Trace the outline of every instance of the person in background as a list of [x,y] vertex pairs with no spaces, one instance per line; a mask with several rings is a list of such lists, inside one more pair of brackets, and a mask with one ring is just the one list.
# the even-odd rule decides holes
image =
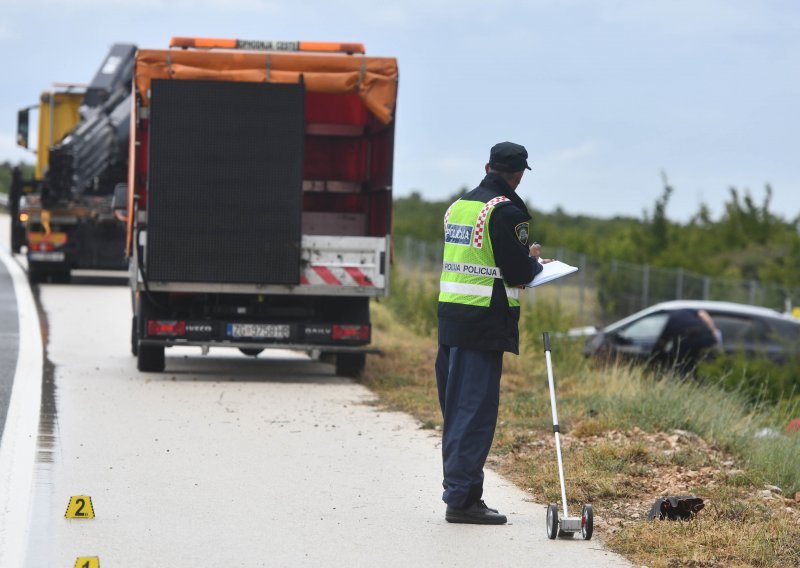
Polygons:
[[654,364],[664,369],[670,369],[680,374],[691,374],[709,351],[720,348],[722,338],[711,317],[705,310],[685,309],[680,309],[671,312],[660,337],[654,347],[652,360]]

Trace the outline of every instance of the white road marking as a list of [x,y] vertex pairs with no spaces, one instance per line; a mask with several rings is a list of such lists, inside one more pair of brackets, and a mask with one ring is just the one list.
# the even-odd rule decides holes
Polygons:
[[0,259],[9,271],[14,285],[19,317],[19,352],[6,421],[0,446],[0,566],[7,567],[23,566],[24,557],[30,520],[34,464],[39,420],[43,362],[43,350],[40,326],[35,302],[24,271],[4,248],[0,246]]

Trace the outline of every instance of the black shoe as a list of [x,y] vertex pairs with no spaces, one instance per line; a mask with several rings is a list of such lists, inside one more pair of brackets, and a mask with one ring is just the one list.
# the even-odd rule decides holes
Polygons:
[[478,524],[496,525],[505,524],[507,520],[506,516],[499,513],[497,510],[487,507],[483,500],[479,500],[466,508],[456,508],[448,505],[445,518],[447,522],[455,523]]
[[500,512],[497,509],[491,508],[488,507],[483,500],[480,500],[478,501],[479,505],[480,505],[485,508],[489,511],[496,514]]

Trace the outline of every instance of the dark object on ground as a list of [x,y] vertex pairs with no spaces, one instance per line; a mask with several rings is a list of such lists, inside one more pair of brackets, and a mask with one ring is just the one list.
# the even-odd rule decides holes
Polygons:
[[489,508],[483,500],[479,500],[469,506],[461,509],[448,506],[446,512],[446,521],[451,523],[480,524],[497,525],[504,524],[508,521],[505,515],[499,514],[497,510]]
[[702,499],[694,496],[671,496],[657,499],[652,507],[647,520],[653,520],[657,519],[662,520],[689,520],[695,516],[705,505]]

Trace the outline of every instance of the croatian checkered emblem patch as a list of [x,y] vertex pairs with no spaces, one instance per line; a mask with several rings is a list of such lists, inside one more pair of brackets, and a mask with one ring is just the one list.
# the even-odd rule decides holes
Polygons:
[[519,241],[526,246],[528,241],[529,235],[529,222],[524,222],[519,224],[515,228],[515,232]]
[[502,195],[487,202],[481,210],[476,221],[473,245],[476,248],[482,248],[486,219],[491,209],[496,205],[510,200]]

